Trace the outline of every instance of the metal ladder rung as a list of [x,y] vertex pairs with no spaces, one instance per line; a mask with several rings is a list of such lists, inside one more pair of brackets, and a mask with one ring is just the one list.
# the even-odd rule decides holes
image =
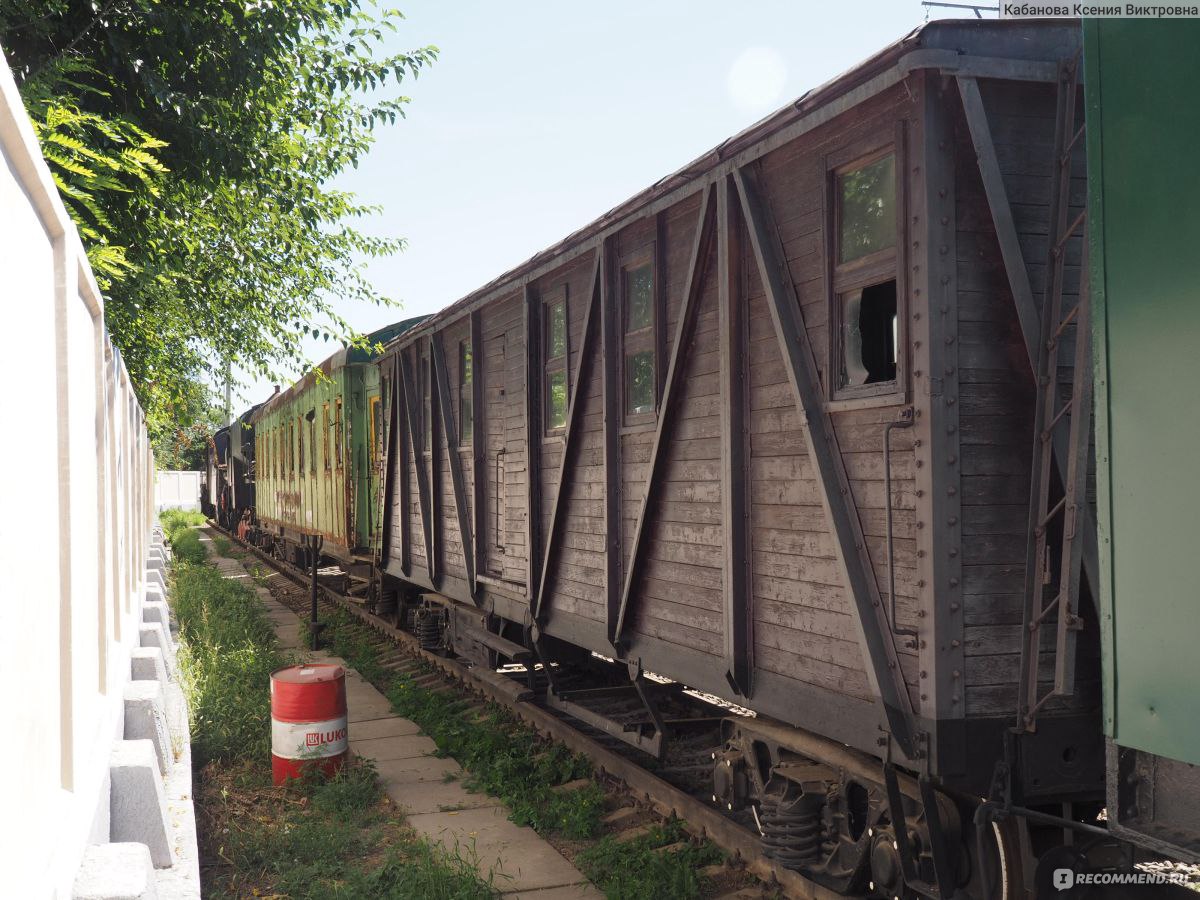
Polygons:
[[1057,343],[1066,329],[1076,318],[1079,310],[1078,302],[1060,323],[1053,334],[1052,342]]
[[1038,526],[1039,530],[1044,529],[1047,524],[1064,508],[1067,499],[1065,495],[1054,505],[1040,521]]
[[1086,219],[1088,209],[1084,208],[1077,216],[1063,233],[1062,237],[1056,242],[1053,253],[1056,257],[1060,256],[1065,245],[1072,237],[1082,222]]
[[1063,154],[1060,158],[1060,165],[1064,165],[1070,160],[1071,152],[1079,140],[1084,134],[1086,129],[1086,125],[1082,125],[1075,133],[1067,145]]
[[1071,408],[1073,404],[1073,399],[1068,399],[1061,409],[1053,416],[1043,433],[1043,440],[1048,440],[1058,422]]
[[1060,602],[1062,594],[1060,593],[1047,605],[1043,608],[1041,612],[1030,624],[1027,630],[1032,631],[1037,630],[1046,619],[1048,615],[1056,609]]

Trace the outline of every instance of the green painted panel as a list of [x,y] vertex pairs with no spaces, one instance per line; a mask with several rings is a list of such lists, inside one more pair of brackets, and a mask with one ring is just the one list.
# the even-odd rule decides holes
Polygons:
[[1200,353],[1200,107],[1194,94],[1200,79],[1200,21],[1090,20],[1084,24],[1088,143],[1091,267],[1096,371],[1097,495],[1103,584],[1101,588],[1106,732],[1120,744],[1191,763],[1200,763],[1200,599],[1196,566],[1200,558],[1200,411],[1197,370]]

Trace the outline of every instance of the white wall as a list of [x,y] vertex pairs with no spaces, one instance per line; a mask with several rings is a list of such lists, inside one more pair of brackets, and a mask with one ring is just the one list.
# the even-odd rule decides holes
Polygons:
[[137,641],[152,510],[153,461],[144,422],[127,373],[105,332],[101,297],[78,239],[46,168],[8,68],[0,58],[0,305],[6,320],[0,339],[4,377],[0,406],[0,717],[5,724],[4,769],[0,776],[0,895],[26,897],[67,896],[105,793],[109,749],[122,730],[122,690],[130,675],[130,651]]
[[158,470],[155,479],[155,509],[160,511],[169,508],[180,508],[186,510],[200,510],[200,499],[201,471]]

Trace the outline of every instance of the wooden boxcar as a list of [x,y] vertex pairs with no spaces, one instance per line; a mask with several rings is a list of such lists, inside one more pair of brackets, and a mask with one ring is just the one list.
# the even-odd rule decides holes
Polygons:
[[[972,843],[971,811],[999,775],[1021,801],[1080,818],[1102,798],[1103,750],[1098,719],[1096,624],[1086,587],[1094,573],[1095,534],[1088,503],[1070,495],[1071,528],[1041,526],[1049,541],[1068,533],[1088,575],[1064,619],[1065,646],[1050,612],[1031,622],[1029,599],[1058,569],[1040,564],[1053,548],[1030,542],[1041,313],[1044,295],[1072,307],[1080,273],[1078,235],[1050,254],[1051,228],[1085,201],[1082,144],[1063,141],[1064,110],[1076,111],[1078,23],[934,22],[735,137],[544,252],[398,337],[379,362],[392,399],[386,452],[384,570],[402,586],[446,607],[453,649],[482,661],[536,650],[553,681],[580,661],[579,648],[618,661],[638,688],[649,670],[757,712],[732,722],[717,760],[738,777],[717,776],[714,800],[764,817],[758,828],[790,837],[782,807],[799,793],[811,796],[834,848],[793,847],[789,863],[842,891],[867,885],[865,872],[911,849],[912,884],[968,883],[972,896],[997,896],[946,847]],[[963,805],[940,816],[947,843],[936,860],[937,788]],[[1046,425],[1059,467],[1068,415]],[[593,722],[581,693],[556,705]],[[906,840],[899,802],[926,831]],[[1071,392],[1070,356],[1062,355],[1061,390]],[[637,733],[631,740],[658,752],[662,743]],[[1061,657],[1072,685],[1057,684]],[[1041,552],[1026,584],[1027,556]]]
[[[379,437],[383,428],[379,369],[374,363],[374,351],[351,347],[335,353],[293,386],[262,404],[254,415],[257,501],[255,508],[256,541],[287,559],[302,560],[305,541],[313,536],[322,539],[321,554],[346,564],[373,557],[380,532]],[[374,346],[396,337],[421,319],[405,320],[367,335]]]

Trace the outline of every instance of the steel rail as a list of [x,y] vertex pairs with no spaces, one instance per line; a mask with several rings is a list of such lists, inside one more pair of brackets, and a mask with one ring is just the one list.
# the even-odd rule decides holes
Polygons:
[[[690,833],[712,841],[762,881],[779,887],[786,896],[800,900],[846,900],[844,896],[773,863],[763,855],[758,835],[725,817],[719,810],[701,801],[603,745],[550,712],[528,701],[529,691],[524,685],[496,674],[482,672],[421,648],[418,639],[323,584],[318,589],[326,601],[347,611],[364,624],[386,636],[410,654],[489,700],[500,704],[540,734],[588,757],[600,772],[618,779],[638,798],[664,817],[677,817]],[[305,576],[288,563],[277,560],[209,520],[209,526],[251,553],[298,586],[309,587]]]

